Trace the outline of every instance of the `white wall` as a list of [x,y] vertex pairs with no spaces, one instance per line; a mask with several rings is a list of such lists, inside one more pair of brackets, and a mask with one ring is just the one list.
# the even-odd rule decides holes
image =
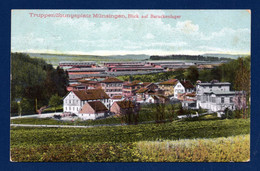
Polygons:
[[197,85],[197,94],[203,94],[204,92],[215,91],[230,91],[230,86],[228,85],[222,85],[218,86],[220,85],[214,85],[213,83],[212,87],[208,86],[209,85],[205,86]]
[[175,85],[174,90],[174,97],[177,98],[178,98],[178,94],[180,93],[181,94],[185,93],[185,89],[183,85],[179,82]]
[[79,102],[81,102],[79,98],[72,92],[70,92],[63,100],[63,112],[71,112],[77,114],[81,108],[81,103]]
[[78,117],[84,120],[94,120],[101,117],[104,117],[104,113],[100,113],[96,114],[78,114]]

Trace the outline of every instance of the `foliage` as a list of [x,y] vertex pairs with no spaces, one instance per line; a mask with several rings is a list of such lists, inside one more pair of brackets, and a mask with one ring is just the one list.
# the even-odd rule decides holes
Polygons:
[[199,72],[196,66],[190,66],[184,73],[185,79],[189,80],[194,84],[195,84],[199,77]]
[[55,107],[54,108],[56,113],[56,107],[62,104],[62,98],[60,97],[56,94],[52,96],[51,97],[49,101],[49,106]]
[[229,110],[231,109],[226,108],[224,111],[225,115],[224,113],[224,118],[229,119],[233,119],[234,118],[234,114],[233,111]]
[[250,160],[250,137],[248,134],[246,135],[233,136],[225,138],[201,139],[188,140],[168,141],[164,141],[160,142],[156,141],[141,141],[137,143],[137,145],[139,152],[142,157],[142,161],[147,162],[244,162]]
[[[28,102],[22,110],[23,112],[27,113],[31,112],[35,113],[36,99],[39,106],[43,106],[47,104],[51,96],[56,93],[60,96],[64,96],[66,93],[66,86],[68,79],[67,73],[58,67],[55,70],[51,65],[46,63],[43,59],[33,58],[25,54],[19,53],[11,53],[11,103],[14,103],[16,99],[20,98],[21,99]],[[14,104],[11,109],[12,113],[17,111]],[[30,108],[26,107],[30,106]]]

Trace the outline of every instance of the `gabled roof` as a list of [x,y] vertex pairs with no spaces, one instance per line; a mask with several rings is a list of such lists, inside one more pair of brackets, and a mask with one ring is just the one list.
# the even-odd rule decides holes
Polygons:
[[114,77],[110,77],[102,81],[100,82],[102,83],[122,83],[124,82]]
[[136,93],[144,93],[150,89],[143,87],[145,88],[141,88],[136,91]]
[[125,100],[123,101],[114,102],[117,103],[120,108],[124,109],[129,108],[133,108],[134,106],[132,102],[133,101]]
[[178,81],[177,79],[172,79],[159,83],[159,85],[176,85]]
[[121,95],[115,95],[110,99],[122,99],[123,96]]
[[124,84],[128,86],[133,86],[138,84],[142,82],[138,80],[135,80],[129,83]]
[[143,82],[142,84],[145,86],[147,86],[153,83],[149,82]]
[[101,89],[90,89],[86,90],[87,91],[83,90],[73,91],[76,96],[81,100],[92,100],[105,99],[109,99],[109,96]]
[[155,84],[150,82],[146,82],[146,84],[143,84],[146,88],[150,86],[151,85],[156,85],[154,86],[159,87]]
[[184,87],[186,89],[191,89],[189,88],[193,89],[194,87],[190,81],[188,80],[184,80],[186,81],[180,81],[180,82]]
[[87,109],[89,106],[97,113],[104,112],[108,110],[104,104],[102,102],[98,101],[92,101],[94,102],[89,102],[83,105],[83,106],[79,113],[87,113]]

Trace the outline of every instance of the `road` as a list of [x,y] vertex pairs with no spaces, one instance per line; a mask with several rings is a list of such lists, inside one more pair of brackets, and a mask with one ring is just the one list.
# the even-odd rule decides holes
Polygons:
[[[10,124],[10,126],[17,127],[33,127],[50,128],[91,128],[95,127],[110,126],[124,126],[128,124],[110,124],[94,125],[85,126],[75,125],[41,125],[25,124]],[[194,117],[203,116],[201,115],[211,114],[206,112],[206,113],[186,115],[182,115],[178,116],[178,119],[182,119],[185,118],[189,117],[189,116],[193,118]],[[156,121],[147,121],[138,123],[139,124],[145,124],[152,123],[156,123]],[[163,122],[167,122],[170,120],[166,120]],[[30,115],[31,117],[34,115]],[[39,116],[38,114],[37,116]],[[13,119],[15,119],[14,117]],[[178,121],[180,120],[176,120]]]

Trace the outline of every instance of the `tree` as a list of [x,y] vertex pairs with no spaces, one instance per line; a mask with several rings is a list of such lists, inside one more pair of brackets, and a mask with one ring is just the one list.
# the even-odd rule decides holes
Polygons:
[[61,104],[62,104],[62,102],[61,97],[60,97],[56,94],[52,96],[49,101],[49,106],[55,107],[54,108],[56,113],[56,107]]
[[185,113],[185,112],[181,104],[180,103],[179,108],[178,115],[184,115]]
[[199,78],[199,72],[196,66],[192,66],[190,67],[186,70],[184,74],[186,79],[189,80],[194,84],[196,83],[196,82]]
[[20,103],[20,106],[21,114],[29,113],[33,113],[34,111],[34,106],[30,101],[29,99],[23,98]]
[[246,118],[247,112],[247,106],[249,106],[249,100],[251,92],[250,89],[250,59],[249,57],[247,58],[238,58],[239,68],[236,72],[235,77],[235,86],[234,86],[236,90],[242,91],[242,94],[239,95],[243,97],[239,97],[240,99],[240,101],[244,99],[246,99],[246,105],[242,105],[242,109],[243,117]]
[[173,104],[171,104],[170,109],[170,121],[172,121],[172,120],[177,118],[177,115],[175,111],[175,105]]

